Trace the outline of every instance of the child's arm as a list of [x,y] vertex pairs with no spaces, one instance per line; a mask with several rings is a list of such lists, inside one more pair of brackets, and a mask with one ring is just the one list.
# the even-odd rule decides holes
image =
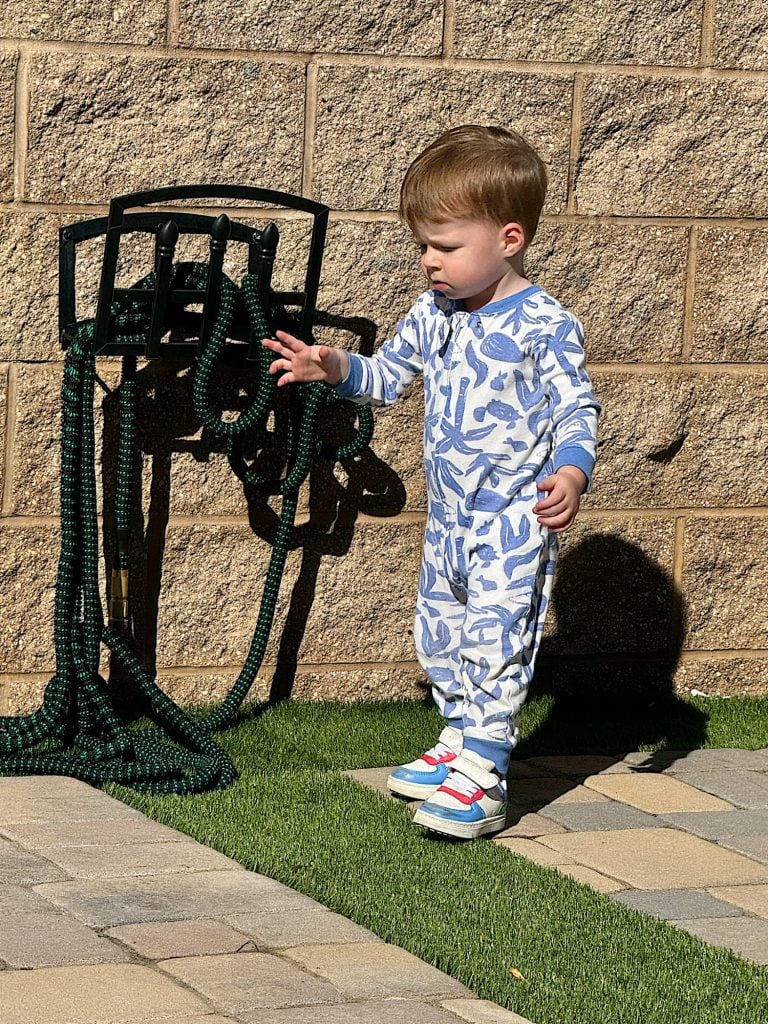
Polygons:
[[285,332],[277,332],[277,340],[266,338],[261,343],[282,357],[271,364],[270,372],[286,371],[277,384],[320,380],[336,386],[338,395],[358,404],[383,405],[394,402],[422,369],[423,363],[421,348],[419,302],[398,325],[394,337],[384,342],[374,355],[368,357],[325,346],[309,346]]
[[579,509],[581,496],[590,485],[596,452],[597,421],[600,410],[586,369],[581,326],[574,318],[569,317],[555,326],[554,333],[535,351],[543,383],[547,390],[552,407],[554,473],[538,484],[539,489],[547,492],[547,497],[538,502],[533,509],[541,523],[556,531],[567,528],[573,521]]

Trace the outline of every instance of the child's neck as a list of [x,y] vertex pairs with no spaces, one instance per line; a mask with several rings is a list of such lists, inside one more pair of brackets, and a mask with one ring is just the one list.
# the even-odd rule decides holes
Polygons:
[[469,297],[464,299],[464,307],[469,312],[473,312],[492,302],[496,302],[522,291],[531,286],[531,282],[524,276],[524,270],[522,258],[513,265],[505,275],[478,295]]

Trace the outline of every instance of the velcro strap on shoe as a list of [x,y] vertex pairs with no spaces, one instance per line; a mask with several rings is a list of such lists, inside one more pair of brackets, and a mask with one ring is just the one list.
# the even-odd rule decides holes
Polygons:
[[487,790],[491,789],[499,784],[499,780],[498,776],[479,765],[473,760],[468,757],[463,753],[450,763],[451,770],[459,772],[483,788]]
[[449,726],[445,726],[442,730],[438,738],[438,742],[440,742],[457,752],[461,749],[462,743],[462,738],[461,733]]

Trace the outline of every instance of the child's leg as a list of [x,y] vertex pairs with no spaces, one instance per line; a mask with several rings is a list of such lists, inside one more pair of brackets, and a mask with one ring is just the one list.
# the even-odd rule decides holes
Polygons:
[[433,697],[446,723],[435,744],[416,760],[396,768],[386,781],[390,790],[404,797],[426,799],[446,780],[451,764],[461,751],[464,699],[460,668],[461,661],[459,651],[464,608],[452,590],[448,576],[450,559],[446,551],[445,532],[439,523],[427,527],[422,557],[419,593],[415,617],[414,635],[419,660],[431,682]]
[[506,774],[510,754],[519,741],[518,717],[527,695],[542,635],[551,592],[557,555],[557,536],[539,524],[532,515],[514,517],[501,515],[495,523],[488,541],[502,556],[489,567],[478,567],[476,560],[471,560],[468,569],[468,599],[461,643],[462,676],[465,690],[463,725],[465,747],[492,761],[501,776]]
[[431,684],[433,698],[447,725],[461,732],[464,719],[464,686],[462,678],[460,648],[466,607],[459,598],[466,596],[456,590],[452,553],[453,547],[449,534],[440,524],[433,521],[427,525],[422,553],[419,589],[414,621],[414,641],[418,659]]
[[467,569],[467,599],[460,651],[464,693],[463,749],[444,782],[416,814],[415,821],[437,832],[469,839],[504,827],[506,804],[505,777],[511,752],[518,740],[517,718],[527,695],[551,591],[557,549],[556,536],[538,525],[534,516],[516,516],[500,516],[483,534],[484,551],[498,553],[499,558],[469,558]]

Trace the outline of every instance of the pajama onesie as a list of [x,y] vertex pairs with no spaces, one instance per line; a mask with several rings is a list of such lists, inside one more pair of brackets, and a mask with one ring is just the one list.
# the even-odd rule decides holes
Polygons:
[[564,465],[577,466],[590,478],[594,464],[598,407],[585,367],[580,323],[538,286],[533,286],[471,312],[434,290],[421,295],[394,334],[371,358],[349,353],[349,374],[335,390],[357,404],[392,404],[419,372],[423,373],[425,396],[424,455],[428,505],[414,633],[418,657],[431,683],[434,698],[447,723],[463,733],[464,747],[492,760],[503,774],[518,736],[517,721],[531,679],[551,590],[557,550],[557,535],[538,523],[532,507],[541,496],[536,484]]

